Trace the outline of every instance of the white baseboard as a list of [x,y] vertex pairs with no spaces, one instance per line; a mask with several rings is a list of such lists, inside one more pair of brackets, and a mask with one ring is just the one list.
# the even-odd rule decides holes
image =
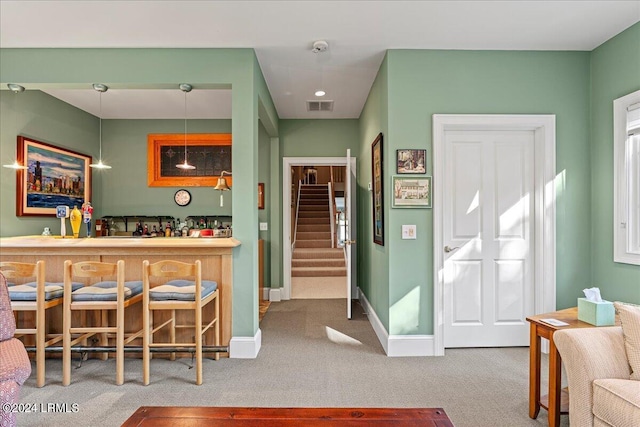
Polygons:
[[256,359],[261,347],[261,331],[259,328],[254,337],[232,337],[229,344],[229,358]]
[[360,298],[360,302],[368,315],[369,320],[384,350],[388,357],[432,356],[435,356],[434,335],[389,335],[387,331],[364,294],[361,289],[358,289]]
[[270,288],[269,290],[269,294],[268,299],[273,302],[278,302],[282,300],[281,295],[281,289],[283,288]]
[[262,299],[265,300],[270,300],[269,293],[270,295],[270,289],[272,288],[263,288],[263,292]]

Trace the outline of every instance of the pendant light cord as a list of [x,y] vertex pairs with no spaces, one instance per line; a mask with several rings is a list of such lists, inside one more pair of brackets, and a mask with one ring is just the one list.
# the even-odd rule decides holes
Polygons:
[[184,115],[185,119],[184,128],[184,139],[185,151],[185,155],[184,160],[185,158],[185,165],[187,162],[187,93],[188,92],[184,91]]
[[99,125],[99,138],[100,136],[99,145],[99,161],[102,162],[102,92],[99,92],[99,108],[100,112]]

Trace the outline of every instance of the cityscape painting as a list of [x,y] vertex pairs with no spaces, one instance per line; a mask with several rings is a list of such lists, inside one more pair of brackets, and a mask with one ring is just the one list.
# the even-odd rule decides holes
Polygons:
[[17,189],[16,212],[17,216],[39,215],[43,216],[56,215],[56,206],[65,205],[73,209],[74,206],[81,207],[85,201],[90,201],[91,191],[91,157],[86,155],[18,135],[18,160],[28,168],[17,173]]

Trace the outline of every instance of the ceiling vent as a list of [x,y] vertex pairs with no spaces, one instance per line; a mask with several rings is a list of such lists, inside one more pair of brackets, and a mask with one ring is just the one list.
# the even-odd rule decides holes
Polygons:
[[312,112],[329,112],[333,111],[334,101],[326,100],[319,101],[313,100],[309,100],[311,101],[307,101],[307,111]]

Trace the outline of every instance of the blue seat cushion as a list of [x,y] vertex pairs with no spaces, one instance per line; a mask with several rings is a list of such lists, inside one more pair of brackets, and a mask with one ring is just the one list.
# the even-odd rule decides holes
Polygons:
[[[117,281],[102,281],[89,286],[85,286],[77,290],[72,293],[72,301],[117,301]],[[124,294],[126,300],[142,292],[142,281],[128,281],[124,283]]]
[[[36,301],[37,293],[37,282],[29,282],[21,285],[15,285],[13,284],[9,285],[9,293],[11,301]],[[45,282],[45,300],[47,301],[63,297],[64,284],[60,282]],[[84,286],[82,283],[72,282],[72,290],[76,290]]]
[[[151,288],[149,294],[151,300],[159,301],[166,300],[195,301],[195,281],[179,279],[169,281],[162,285]],[[202,280],[201,300],[217,290],[217,281]]]

